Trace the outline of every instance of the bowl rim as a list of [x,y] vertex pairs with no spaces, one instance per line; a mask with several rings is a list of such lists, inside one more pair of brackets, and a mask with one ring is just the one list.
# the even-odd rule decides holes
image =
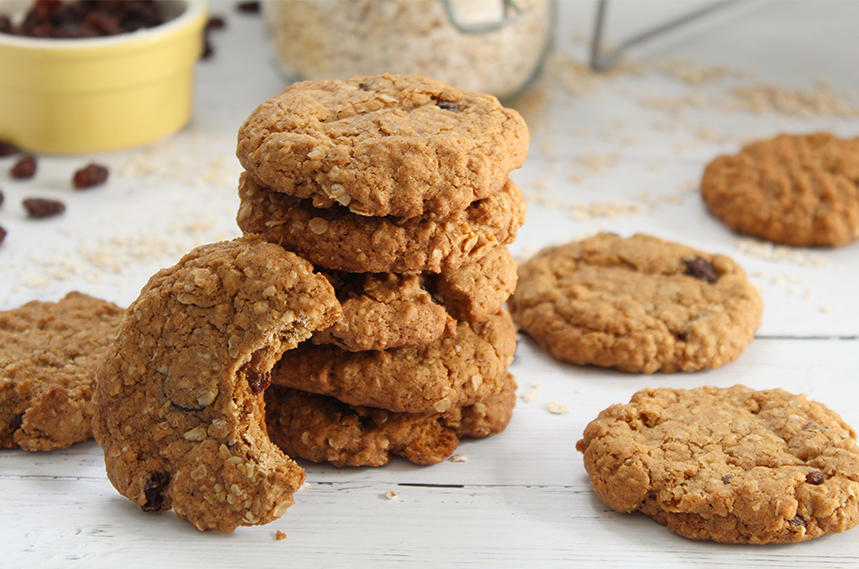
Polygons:
[[95,48],[125,45],[156,40],[175,31],[188,27],[207,12],[207,0],[173,0],[185,6],[181,14],[164,23],[154,27],[141,29],[131,32],[111,36],[91,38],[36,38],[0,33],[0,48],[8,47],[52,51],[88,50]]

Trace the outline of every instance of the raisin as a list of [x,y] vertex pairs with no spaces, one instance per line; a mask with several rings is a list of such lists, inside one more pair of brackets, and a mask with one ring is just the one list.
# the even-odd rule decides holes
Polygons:
[[271,372],[259,373],[249,368],[246,373],[247,380],[252,393],[257,394],[261,393],[271,385]]
[[680,331],[682,332],[678,332],[674,333],[675,339],[680,342],[687,342],[688,340],[688,333],[686,332]]
[[[158,3],[146,0],[104,1],[83,0],[64,2],[57,0],[37,0],[30,10],[26,13],[20,25],[16,26],[10,22],[8,33],[25,36],[52,38],[82,38],[100,36],[110,36],[156,26],[165,21]],[[0,27],[5,25],[0,21]]]
[[146,500],[141,509],[148,512],[159,511],[163,508],[164,498],[163,493],[169,483],[171,478],[170,474],[160,471],[153,471],[148,474],[144,486],[144,493]]
[[19,413],[13,417],[9,425],[10,430],[14,432],[21,428],[23,421],[23,413]]
[[787,521],[791,524],[795,526],[799,526],[806,527],[806,523],[805,520],[798,516],[797,516],[792,519]]
[[209,18],[204,29],[209,30],[220,30],[226,28],[226,22],[223,16],[218,15],[214,15]]
[[18,179],[28,179],[33,177],[37,170],[37,163],[35,157],[31,155],[26,155],[22,157],[14,164],[10,170],[11,177]]
[[237,3],[236,7],[237,11],[247,14],[256,14],[260,12],[260,1],[243,1]]
[[109,171],[106,167],[94,163],[90,163],[83,168],[78,170],[74,173],[72,182],[75,189],[88,189],[103,184],[107,180]]
[[118,20],[113,16],[104,12],[95,11],[90,13],[85,17],[83,25],[96,31],[96,35],[103,36],[118,35],[124,31]]
[[722,476],[721,481],[726,485],[730,484],[731,481],[733,477],[734,476],[729,474],[727,475]]
[[709,283],[714,283],[718,280],[719,276],[712,264],[708,260],[696,255],[695,258],[683,261],[686,267],[685,274],[697,279],[705,281]]
[[205,60],[206,59],[210,59],[214,54],[214,48],[208,35],[209,34],[204,34],[203,43],[203,49],[200,58]]
[[7,235],[7,231],[1,226],[0,227],[0,243],[1,245]]
[[0,140],[0,157],[5,157],[13,155],[18,153],[19,149],[15,145],[8,141]]
[[8,16],[4,15],[0,15],[0,33],[12,34],[13,28],[11,20]]
[[824,474],[819,471],[812,471],[807,474],[805,478],[806,482],[813,485],[821,485],[824,481]]
[[444,110],[455,112],[459,112],[459,107],[456,103],[448,101],[440,100],[436,102],[436,106]]
[[368,83],[360,82],[359,84],[359,88],[364,91],[369,91],[370,89],[370,84]]
[[65,206],[61,201],[39,198],[28,198],[21,201],[30,218],[46,218],[61,214],[65,211]]
[[0,205],[2,205],[4,201],[5,197],[2,191],[0,191]]

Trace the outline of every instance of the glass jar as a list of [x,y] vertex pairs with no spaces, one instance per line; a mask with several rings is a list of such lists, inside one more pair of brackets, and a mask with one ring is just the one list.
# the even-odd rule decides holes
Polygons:
[[386,73],[419,74],[448,82],[459,88],[489,93],[506,99],[518,93],[538,75],[550,45],[554,26],[555,5],[553,0],[268,0],[262,3],[266,25],[276,62],[288,81],[303,79],[345,79],[353,76]]

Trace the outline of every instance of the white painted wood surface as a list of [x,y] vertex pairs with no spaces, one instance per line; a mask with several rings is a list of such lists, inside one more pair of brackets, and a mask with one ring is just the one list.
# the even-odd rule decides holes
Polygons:
[[[739,240],[706,213],[693,187],[704,164],[718,152],[735,149],[740,141],[781,131],[833,130],[844,135],[859,135],[859,118],[815,112],[806,117],[716,109],[714,103],[689,103],[689,97],[730,99],[733,88],[774,84],[808,91],[816,78],[825,78],[856,107],[859,5],[848,2],[749,2],[633,52],[632,58],[645,67],[638,73],[617,73],[603,79],[577,74],[575,96],[553,80],[541,85],[548,98],[540,113],[529,112],[534,140],[527,165],[515,177],[534,200],[514,251],[519,254],[604,229],[626,234],[644,231],[736,257],[761,287],[766,305],[759,336],[735,364],[699,374],[639,376],[555,363],[523,337],[512,369],[523,391],[533,389],[538,399],[519,403],[510,427],[502,435],[460,446],[469,462],[417,467],[400,460],[380,469],[341,469],[307,464],[309,486],[283,518],[265,527],[241,528],[231,535],[201,534],[171,514],[144,514],[115,492],[105,477],[100,448],[92,442],[51,453],[0,452],[0,567],[442,567],[859,567],[859,529],[801,544],[778,546],[728,546],[684,540],[641,515],[621,515],[607,510],[593,495],[574,444],[586,424],[603,408],[646,386],[748,385],[755,388],[782,387],[825,403],[859,427],[857,368],[859,361],[859,243],[836,250],[774,250]],[[232,155],[235,131],[253,106],[279,90],[281,83],[268,64],[257,21],[217,6],[228,15],[228,31],[214,35],[216,59],[199,65],[194,123],[180,134],[143,149],[94,157],[113,166],[108,186],[78,194],[69,189],[70,172],[90,157],[43,158],[36,180],[17,183],[0,174],[5,199],[0,218],[10,235],[0,249],[0,310],[34,298],[55,299],[74,288],[123,303],[131,302],[149,274],[171,263],[193,245],[235,235],[235,179],[239,170]],[[592,2],[561,2],[558,50],[568,56],[549,68],[554,74],[569,74],[572,59],[584,60],[582,37],[591,25]],[[609,32],[611,39],[683,9],[687,2],[613,2]],[[658,63],[677,56],[709,69],[718,64],[744,71],[746,76],[719,78],[696,87],[654,70]],[[69,207],[64,217],[36,223],[23,219],[19,199],[33,194],[63,199]],[[607,202],[632,206],[628,215],[573,217],[568,206],[574,202],[592,213]],[[669,96],[681,101],[668,113],[642,101]],[[570,413],[555,416],[545,409],[549,401],[567,405]],[[277,529],[288,534],[285,541],[274,541]],[[5,172],[12,160],[0,158],[0,171]]]

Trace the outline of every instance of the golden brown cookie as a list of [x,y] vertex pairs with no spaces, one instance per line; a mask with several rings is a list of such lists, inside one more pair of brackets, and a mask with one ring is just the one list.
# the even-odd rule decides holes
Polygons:
[[483,321],[500,311],[515,287],[516,279],[516,265],[506,248],[500,246],[476,262],[440,274],[350,273],[335,271],[323,272],[332,283],[343,310],[341,318],[326,330],[317,332],[311,337],[314,344],[332,344],[348,351],[378,350],[426,345],[455,330],[456,320]]
[[58,302],[30,302],[16,309],[0,312],[0,447],[11,448],[19,447],[31,451],[50,450],[64,448],[91,437],[92,394],[96,371],[116,333],[125,310],[114,304],[76,292],[71,292]]
[[425,465],[441,462],[455,450],[462,438],[470,437],[479,438],[502,432],[511,419],[515,402],[515,382],[509,373],[501,391],[467,407],[456,407],[444,413],[424,414],[395,413],[381,409],[349,406],[333,398],[275,386],[266,393],[266,415],[269,435],[287,454],[316,462],[328,462],[336,466],[380,466],[388,463],[394,455],[399,455],[416,464]]
[[594,365],[644,373],[686,371],[718,367],[737,358],[751,340],[760,323],[763,302],[740,266],[726,256],[710,254],[640,233],[628,239],[605,232],[584,240],[545,249],[520,267],[518,288],[508,303],[516,323],[556,358],[583,365]]
[[312,200],[315,206],[325,208],[339,204],[360,215],[413,217],[429,213],[446,216],[500,190],[510,171],[523,165],[529,141],[527,126],[516,111],[505,108],[492,96],[459,90],[440,81],[418,76],[382,75],[339,81],[305,81],[293,84],[280,94],[259,106],[239,130],[237,153],[240,163],[265,185],[284,194]]
[[272,443],[265,432],[263,390],[268,386],[271,368],[284,351],[293,348],[315,330],[326,327],[339,316],[339,307],[330,284],[307,262],[275,245],[250,237],[198,247],[181,259],[177,265],[154,274],[131,307],[99,373],[95,399],[94,436],[103,448],[108,477],[118,491],[146,511],[173,510],[200,530],[232,531],[239,525],[263,524],[278,518],[293,503],[292,494],[304,481],[304,471]]
[[434,283],[433,294],[442,301],[450,314],[457,320],[482,321],[499,311],[516,288],[518,275],[516,263],[506,247],[497,247],[477,261],[460,266],[455,270],[445,271],[439,274]]
[[300,254],[319,267],[352,272],[388,272],[399,273],[427,271],[436,273],[453,270],[466,263],[474,262],[500,245],[512,242],[525,217],[525,204],[521,189],[509,180],[500,191],[489,197],[472,203],[462,210],[443,216],[433,214],[411,219],[392,217],[364,217],[350,213],[343,207],[313,208],[310,203],[265,189],[246,172],[240,176],[239,193],[241,203],[237,217],[238,224],[244,233],[260,234],[267,240],[281,245]]
[[859,521],[859,454],[853,429],[824,405],[779,389],[756,391],[741,385],[728,388],[704,387],[689,390],[673,389],[645,389],[635,394],[627,405],[612,405],[588,425],[576,448],[581,452],[595,492],[606,505],[619,512],[641,511],[686,538],[732,543],[772,543],[801,541],[851,528]]
[[778,243],[800,246],[840,246],[859,239],[859,138],[841,139],[828,132],[806,135],[783,135],[750,144],[734,155],[719,156],[706,167],[701,183],[701,195],[711,212],[733,230]]
[[502,390],[508,367],[513,359],[516,343],[514,326],[508,313],[503,311],[481,323],[458,322],[455,334],[424,346],[380,351],[347,352],[333,346],[305,344],[285,354],[272,371],[272,384],[330,396],[350,405],[376,407],[400,413],[441,413],[456,407],[468,406]]

